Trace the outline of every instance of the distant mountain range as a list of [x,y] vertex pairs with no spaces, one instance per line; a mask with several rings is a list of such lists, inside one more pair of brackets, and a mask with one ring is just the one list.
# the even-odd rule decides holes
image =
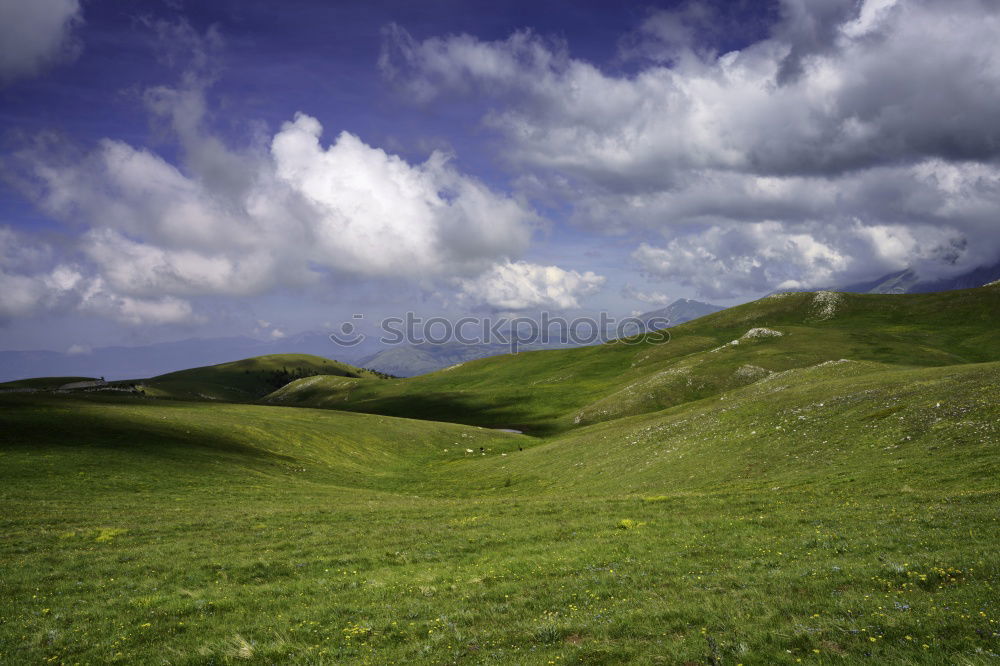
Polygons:
[[720,306],[683,298],[675,301],[666,307],[637,316],[646,324],[648,330],[658,328],[659,321],[669,321],[668,328],[726,309]]
[[333,358],[346,349],[336,346],[324,333],[305,333],[278,340],[265,342],[246,337],[234,337],[203,339],[197,338],[132,347],[120,346],[97,348],[84,353],[67,353],[51,351],[0,351],[0,381],[47,376],[68,376],[105,377],[110,380],[118,380],[151,377],[196,366],[212,365],[249,357],[281,353],[301,353]]
[[[400,345],[388,346],[372,337],[356,347],[345,347],[334,344],[324,332],[307,332],[277,340],[262,341],[247,337],[198,338],[139,346],[115,346],[99,348],[83,353],[68,353],[52,351],[0,351],[0,381],[49,376],[106,377],[109,381],[150,377],[196,366],[207,366],[251,357],[275,354],[312,354],[395,375],[408,377],[441,369],[470,360],[509,353],[509,346],[502,344],[481,344],[465,345],[460,343]],[[680,298],[669,306],[640,316],[645,323],[656,317],[667,319],[674,325],[723,309],[716,306]],[[577,346],[562,340],[554,340],[547,344],[533,344],[520,347],[525,351],[549,348]]]
[[926,293],[978,287],[1000,279],[1000,262],[989,266],[984,266],[954,277],[941,279],[924,279],[912,268],[888,274],[872,281],[847,285],[831,290],[855,293],[890,294],[897,293]]
[[[117,346],[100,348],[84,353],[67,353],[51,351],[0,351],[0,381],[47,376],[103,377],[119,380],[154,376],[192,367],[211,365],[254,356],[294,353],[316,355],[403,377],[428,373],[471,360],[508,353],[509,347],[503,344],[481,344],[465,345],[460,343],[395,345],[385,345],[373,337],[353,348],[335,345],[323,332],[306,332],[278,340],[262,341],[247,337],[199,338],[133,347]],[[828,288],[833,291],[880,294],[933,292],[978,287],[1000,278],[1000,262],[947,279],[925,279],[912,269],[890,273],[875,280]],[[675,326],[724,309],[719,306],[688,299],[678,299],[666,307],[639,315],[649,329],[658,327],[662,319]],[[567,341],[556,340],[549,343],[523,346],[524,351],[575,346]]]

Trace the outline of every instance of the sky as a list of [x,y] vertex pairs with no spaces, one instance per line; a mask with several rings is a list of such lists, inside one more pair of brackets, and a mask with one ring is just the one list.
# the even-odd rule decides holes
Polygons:
[[652,310],[683,296],[729,306],[779,290],[844,286],[910,267],[926,278],[951,277],[1000,259],[1000,3],[989,0],[806,0],[633,3],[557,0],[544,2],[225,0],[0,0],[0,349],[76,349],[234,335],[276,340],[299,331],[329,329],[361,312],[372,321],[410,311],[430,315],[608,312],[616,316]]

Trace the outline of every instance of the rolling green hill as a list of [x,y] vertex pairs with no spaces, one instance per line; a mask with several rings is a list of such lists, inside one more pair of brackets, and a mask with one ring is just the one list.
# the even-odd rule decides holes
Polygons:
[[376,373],[325,358],[306,354],[276,354],[250,358],[228,363],[185,370],[159,376],[143,381],[147,393],[153,397],[193,400],[213,400],[233,402],[246,402],[258,399],[294,380],[319,375],[359,378],[379,378]]
[[989,287],[953,292],[912,295],[835,294],[831,292],[783,294],[722,311],[670,329],[670,342],[657,344],[659,333],[594,347],[521,353],[467,362],[457,367],[418,377],[384,382],[344,381],[335,378],[294,382],[264,399],[275,404],[324,407],[516,429],[544,436],[585,424],[657,410],[714,395],[755,381],[772,373],[843,358],[906,366],[934,366],[1000,360],[1000,336],[995,335],[1000,314],[1000,288]]
[[[127,394],[0,394],[0,663],[174,663],[760,664],[991,664],[1000,652],[1000,511],[1000,362],[995,333],[998,289],[977,289],[947,295],[833,297],[802,294],[766,299],[675,328],[672,341],[552,351],[478,361],[409,381],[328,375],[305,377],[269,395],[267,404],[164,400]],[[191,391],[216,382],[226,390],[248,372],[190,370]],[[539,438],[435,419],[527,427]],[[251,359],[251,372],[272,372],[277,363]],[[419,416],[415,420],[363,412],[377,409]]]

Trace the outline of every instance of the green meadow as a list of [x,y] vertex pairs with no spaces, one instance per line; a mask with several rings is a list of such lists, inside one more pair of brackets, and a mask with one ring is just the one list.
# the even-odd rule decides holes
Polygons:
[[412,379],[390,379],[314,357],[268,357],[143,380],[144,392],[0,392],[0,664],[244,664],[996,664],[1000,654],[1000,287],[924,295],[790,294],[739,306],[660,333],[599,346],[488,358]]

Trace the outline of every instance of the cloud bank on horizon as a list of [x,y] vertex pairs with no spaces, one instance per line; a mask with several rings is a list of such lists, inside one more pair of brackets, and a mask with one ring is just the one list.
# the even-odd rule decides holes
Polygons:
[[[421,159],[362,138],[351,126],[303,106],[272,127],[239,114],[239,94],[227,86],[228,27],[194,27],[187,17],[137,18],[133,30],[154,37],[157,61],[173,79],[140,81],[131,90],[159,139],[146,145],[129,136],[67,137],[60,128],[19,135],[0,156],[0,178],[49,223],[19,222],[13,208],[0,216],[0,321],[17,322],[56,313],[101,318],[137,327],[203,324],[221,298],[249,302],[284,289],[303,294],[303,303],[342,284],[397,284],[470,310],[579,309],[604,297],[659,304],[680,293],[714,299],[742,299],[775,290],[847,284],[912,266],[928,278],[953,275],[1000,260],[1000,46],[1000,6],[986,0],[780,0],[764,33],[733,49],[719,49],[737,19],[724,4],[694,1],[649,11],[631,32],[620,34],[613,62],[593,62],[574,54],[573,33],[559,40],[526,28],[494,40],[454,31],[417,38],[397,23],[381,24],[381,55],[365,66],[375,83],[394,93],[395,114],[408,123],[446,113],[465,114],[453,131],[496,169],[468,168],[462,154],[448,148],[426,151]],[[87,8],[74,0],[0,1],[0,95],[57,68],[71,68],[86,46]],[[600,267],[560,249],[560,237],[606,255]],[[220,118],[255,129],[241,142],[220,129]]]

